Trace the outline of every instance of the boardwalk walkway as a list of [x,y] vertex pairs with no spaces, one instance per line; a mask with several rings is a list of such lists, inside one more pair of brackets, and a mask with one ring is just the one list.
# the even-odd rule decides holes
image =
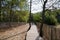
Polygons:
[[33,24],[30,30],[28,31],[27,36],[27,40],[42,40],[39,36],[36,25]]

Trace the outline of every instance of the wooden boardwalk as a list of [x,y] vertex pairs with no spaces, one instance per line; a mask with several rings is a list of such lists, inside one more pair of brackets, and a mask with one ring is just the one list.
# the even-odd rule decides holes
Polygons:
[[27,35],[27,40],[42,40],[41,36],[40,38],[39,36],[36,25],[33,24],[31,28],[28,32]]

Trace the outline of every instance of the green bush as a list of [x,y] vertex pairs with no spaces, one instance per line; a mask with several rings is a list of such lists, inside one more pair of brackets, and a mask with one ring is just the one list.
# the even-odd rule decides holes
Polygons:
[[[58,10],[50,11],[52,10],[46,10],[44,19],[44,23],[51,25],[58,25],[56,24],[60,23],[60,18],[56,17],[58,16],[57,13],[57,12],[60,13],[60,11]],[[35,22],[41,22],[42,16],[41,15],[43,14],[39,13],[33,14],[34,16],[33,17]]]
[[60,23],[60,19],[58,17],[57,21],[58,19],[59,25]]
[[57,13],[57,19],[60,24],[60,13]]
[[37,14],[33,14],[33,18],[34,22],[41,22],[41,14],[39,13],[35,13]]
[[54,15],[52,15],[45,17],[45,20],[44,20],[46,24],[52,25],[56,25],[57,24],[57,20]]

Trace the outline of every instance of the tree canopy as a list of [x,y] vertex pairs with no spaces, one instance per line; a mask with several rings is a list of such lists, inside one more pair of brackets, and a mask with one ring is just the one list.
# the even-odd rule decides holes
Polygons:
[[1,2],[1,6],[0,10],[1,8],[0,12],[1,10],[0,15],[0,22],[9,22],[9,21],[13,22],[20,21],[27,21],[28,19],[28,14],[29,16],[28,12],[29,13],[28,5],[26,1],[28,0],[1,0],[0,4]]

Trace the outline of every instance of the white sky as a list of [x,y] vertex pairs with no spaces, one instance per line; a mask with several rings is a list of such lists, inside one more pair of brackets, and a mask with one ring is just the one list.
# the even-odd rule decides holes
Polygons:
[[[36,13],[42,11],[42,4],[40,0],[32,0],[32,13]],[[47,7],[52,5],[52,3],[53,3],[57,0],[47,0],[51,2],[48,2],[46,6],[47,6]],[[27,1],[30,2],[30,1],[31,0]]]
[[34,13],[42,11],[42,5],[40,1],[38,0],[32,0],[32,13]]

